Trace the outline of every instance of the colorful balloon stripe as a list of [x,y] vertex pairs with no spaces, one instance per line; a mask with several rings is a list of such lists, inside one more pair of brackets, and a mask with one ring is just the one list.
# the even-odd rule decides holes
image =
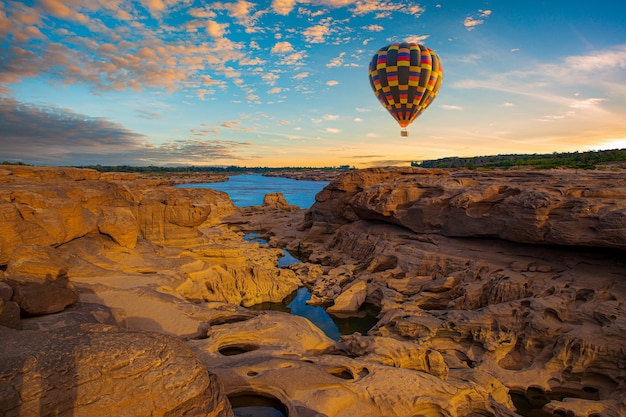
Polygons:
[[440,60],[436,53],[429,48],[417,43],[402,42],[388,45],[378,50],[370,62],[369,69],[370,84],[377,98],[403,128],[413,122],[432,102],[438,93],[443,77],[443,71]]

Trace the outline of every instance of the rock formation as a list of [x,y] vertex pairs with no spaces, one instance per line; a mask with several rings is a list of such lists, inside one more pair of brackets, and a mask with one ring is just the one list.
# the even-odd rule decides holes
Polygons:
[[620,173],[603,172],[541,171],[534,172],[504,171],[485,172],[428,170],[417,168],[398,169],[374,169],[350,172],[333,182],[320,194],[312,211],[317,221],[341,223],[357,219],[378,220],[402,226],[418,234],[435,234],[450,237],[488,237],[523,243],[599,247],[626,249],[626,186]]
[[223,395],[219,381],[202,364],[183,343],[176,339],[162,334],[123,330],[115,326],[98,324],[82,324],[49,331],[13,330],[0,327],[0,405],[3,416],[36,416],[59,415],[84,416],[127,415],[227,417],[233,414]]
[[[518,172],[472,172],[404,168],[352,171],[336,179],[317,195],[315,204],[297,227],[285,227],[285,218],[271,225],[267,218],[240,223],[238,227],[258,229],[262,222],[270,242],[323,267],[323,272],[311,284],[314,303],[328,305],[330,311],[352,310],[365,301],[381,309],[379,322],[366,339],[346,339],[347,346],[370,360],[388,364],[410,362],[410,354],[398,347],[386,347],[390,339],[442,354],[450,379],[463,378],[478,382],[486,374],[503,383],[518,402],[540,397],[534,405],[550,415],[625,415],[626,355],[623,332],[626,317],[621,310],[626,296],[624,253],[626,238],[626,191],[623,173],[558,171]],[[423,368],[426,359],[422,356],[417,363]]]
[[[235,208],[226,194],[206,189],[172,188],[168,181],[140,178],[134,175],[65,168],[2,166],[0,176],[0,415],[233,415],[227,398],[255,394],[278,401],[289,416],[516,416],[528,402],[547,416],[626,416],[625,285],[626,190],[622,172],[482,172],[427,170],[410,168],[346,171],[319,193],[310,211],[293,207],[279,194],[268,196],[263,207]],[[368,334],[347,335],[334,342],[306,319],[276,311],[257,311],[245,308],[263,302],[279,302],[304,284],[313,293],[310,302],[337,314],[357,314],[364,304],[379,310],[378,323]],[[284,248],[305,262],[277,267]],[[249,232],[260,233],[268,244],[245,240]]]

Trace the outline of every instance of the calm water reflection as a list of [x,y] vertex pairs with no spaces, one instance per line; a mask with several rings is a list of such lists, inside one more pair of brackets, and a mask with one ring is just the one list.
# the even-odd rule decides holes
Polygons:
[[250,307],[250,309],[257,310],[270,310],[281,311],[306,318],[319,328],[329,337],[334,340],[338,340],[341,335],[353,334],[355,331],[365,335],[377,322],[376,313],[373,309],[361,311],[359,316],[343,317],[337,317],[326,312],[323,307],[309,305],[305,302],[311,298],[311,294],[307,287],[302,287],[289,296],[281,303],[262,303]]
[[[341,335],[346,335],[358,332],[365,335],[377,322],[377,312],[370,308],[365,308],[355,316],[343,317],[338,317],[327,313],[323,307],[309,305],[305,302],[311,298],[311,294],[308,288],[302,287],[287,297],[280,303],[261,303],[248,308],[259,311],[264,310],[270,310],[281,311],[306,318],[319,328],[329,337],[334,340],[338,340]],[[290,254],[287,250],[283,249],[284,256],[278,259],[278,266],[281,267],[301,261]],[[258,233],[249,233],[243,238],[246,240],[266,244],[266,240],[259,237]]]
[[267,177],[255,174],[253,175],[240,175],[230,176],[228,181],[224,182],[192,184],[183,184],[177,186],[183,188],[208,188],[228,193],[231,199],[235,205],[240,207],[249,206],[259,206],[263,204],[264,196],[269,193],[277,192],[281,192],[289,204],[298,206],[301,208],[310,208],[315,201],[315,195],[323,189],[330,182],[326,181],[318,181],[296,180],[288,178],[272,177]]

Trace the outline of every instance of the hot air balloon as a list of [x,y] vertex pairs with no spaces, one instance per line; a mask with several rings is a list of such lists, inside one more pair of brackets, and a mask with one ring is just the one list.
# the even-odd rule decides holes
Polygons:
[[369,76],[370,84],[378,99],[400,125],[402,136],[409,136],[406,127],[414,121],[432,102],[438,93],[443,77],[443,71],[439,57],[433,50],[421,44],[406,42],[389,44],[378,50],[370,62],[369,69]]

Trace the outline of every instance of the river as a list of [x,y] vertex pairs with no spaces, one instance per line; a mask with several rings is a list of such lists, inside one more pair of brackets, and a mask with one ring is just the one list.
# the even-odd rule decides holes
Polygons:
[[266,194],[276,192],[281,192],[289,204],[298,206],[301,208],[310,208],[315,201],[315,195],[323,189],[330,182],[326,181],[320,181],[298,180],[288,178],[276,177],[268,177],[256,174],[251,174],[247,175],[240,175],[230,176],[228,181],[212,183],[184,184],[176,186],[182,188],[208,188],[228,193],[235,206],[241,207],[248,206],[259,206],[263,204],[263,199]]

